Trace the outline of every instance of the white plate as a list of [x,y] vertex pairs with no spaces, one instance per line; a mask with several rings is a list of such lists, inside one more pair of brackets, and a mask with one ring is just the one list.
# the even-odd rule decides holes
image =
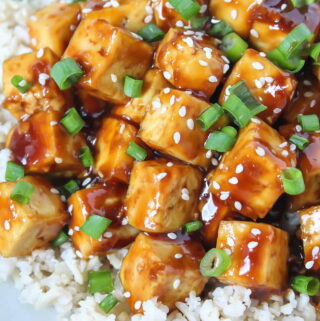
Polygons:
[[18,299],[19,291],[15,289],[13,283],[9,282],[4,283],[0,283],[0,320],[3,321],[56,321],[56,314],[53,309],[45,309],[36,311],[33,306],[26,304],[20,303]]

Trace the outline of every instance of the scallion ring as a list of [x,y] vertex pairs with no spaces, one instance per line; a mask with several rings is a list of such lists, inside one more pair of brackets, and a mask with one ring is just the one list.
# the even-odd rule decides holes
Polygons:
[[141,94],[143,86],[143,80],[139,80],[127,75],[125,78],[124,83],[124,91],[125,95],[131,98],[136,98],[141,96]]
[[241,58],[248,47],[248,44],[237,34],[233,32],[224,36],[221,43],[220,48],[225,54],[230,61],[235,62],[237,61]]
[[81,148],[79,156],[84,167],[89,167],[93,166],[94,162],[94,161],[90,148],[87,146],[85,146]]
[[194,0],[169,0],[169,2],[173,7],[184,19],[189,20],[194,16],[198,14],[199,13],[201,8],[199,4]]
[[302,127],[303,131],[308,132],[312,132],[320,130],[320,124],[319,117],[315,114],[311,114],[313,115],[298,115],[297,118],[299,123]]
[[103,271],[89,271],[88,276],[88,284],[89,292],[90,294],[99,293],[109,293],[113,291],[114,287],[112,275],[110,271],[106,270],[101,270]]
[[51,244],[54,248],[59,246],[68,241],[69,239],[69,237],[63,229],[62,231],[60,231],[56,238],[53,240]]
[[20,165],[19,165],[12,161],[8,161],[5,173],[5,180],[8,181],[15,181],[23,177],[24,177],[25,173],[24,172],[24,168]]
[[22,93],[26,93],[31,87],[31,86],[23,77],[19,75],[14,75],[11,80],[11,84],[20,92]]
[[304,150],[309,144],[309,140],[301,136],[294,134],[289,139],[289,141],[297,146],[300,150]]
[[118,302],[119,302],[116,297],[113,296],[115,295],[109,294],[99,303],[99,307],[106,313],[109,313]]
[[215,103],[201,114],[197,119],[198,122],[202,130],[206,131],[215,123],[219,120],[224,113],[224,112],[220,105],[216,103]]
[[10,196],[11,199],[22,204],[28,204],[30,201],[35,188],[31,183],[22,180],[22,181],[17,182]]
[[192,221],[194,222],[189,222],[183,225],[183,229],[182,227],[184,233],[191,233],[196,231],[202,228],[203,224],[201,221]]
[[126,153],[135,159],[139,161],[142,161],[146,159],[147,155],[147,151],[143,148],[134,142],[130,142],[126,151]]
[[200,263],[200,271],[203,276],[210,277],[217,277],[224,273],[230,266],[231,264],[231,260],[227,253],[224,250],[220,249],[214,248],[210,250],[209,250],[202,259]]
[[299,169],[295,168],[288,168],[282,172],[281,175],[282,182],[284,190],[287,194],[292,195],[298,195],[304,192],[305,190],[305,186],[302,172]]
[[101,239],[100,238],[110,225],[113,221],[109,219],[98,215],[92,214],[80,228],[80,231],[97,240]]
[[60,122],[65,128],[69,133],[69,134],[74,135],[80,132],[81,130],[85,125],[85,123],[78,112],[75,108],[71,108],[66,112],[64,116],[60,121]]
[[149,42],[153,42],[161,40],[164,36],[164,32],[160,29],[154,24],[149,24],[142,28],[138,33],[145,41]]
[[320,289],[320,283],[319,279],[315,278],[315,277],[299,275],[299,276],[294,277],[291,283],[292,288],[297,292],[306,294],[310,296],[314,296],[317,295]]

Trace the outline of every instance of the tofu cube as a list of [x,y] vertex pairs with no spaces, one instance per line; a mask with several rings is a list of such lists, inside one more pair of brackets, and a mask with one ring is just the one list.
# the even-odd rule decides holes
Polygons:
[[[182,27],[189,26],[189,22],[184,19],[171,5],[168,0],[153,0],[154,15],[157,26],[161,29],[166,32],[171,28],[178,27]],[[201,7],[200,13],[203,14],[207,11],[207,0],[196,0]]]
[[284,170],[290,167],[295,167],[296,163],[296,157],[295,152],[290,150],[287,141],[274,129],[262,121],[256,119],[246,127],[241,130],[237,142],[229,152],[225,153],[220,163],[219,167],[212,171],[210,175],[210,192],[228,205],[230,209],[252,219],[262,218],[266,216],[269,211],[280,196],[284,192],[280,175]]
[[180,89],[188,89],[198,93],[199,96],[209,99],[215,91],[224,74],[224,67],[226,64],[222,57],[222,53],[216,48],[213,38],[204,35],[200,36],[191,31],[186,31],[182,29],[170,29],[166,36],[160,44],[157,51],[155,64],[159,69],[163,71],[164,76],[171,84]]
[[[194,165],[206,167],[210,164],[210,159],[206,157],[207,152],[204,148],[204,144],[208,136],[208,132],[203,131],[197,123],[197,119],[204,111],[210,107],[210,104],[191,95],[182,91],[176,90],[168,90],[164,89],[161,93],[154,98],[149,109],[140,125],[139,136],[145,143],[154,149]],[[219,127],[221,123],[220,121],[214,126]]]
[[109,117],[102,120],[102,125],[97,134],[96,150],[96,154],[94,168],[94,172],[106,180],[115,179],[128,184],[134,162],[134,158],[127,154],[126,151],[130,142],[134,142],[141,146],[143,146],[142,142],[136,137],[138,129],[134,126],[121,119],[109,118]]
[[292,99],[296,88],[297,82],[294,76],[288,73],[283,71],[266,58],[253,49],[248,49],[242,57],[233,68],[231,73],[225,83],[219,98],[219,103],[222,104],[227,100],[229,93],[228,89],[240,81],[243,80],[255,99],[267,107],[267,109],[260,113],[259,117],[271,124],[272,124],[278,119],[282,112]]
[[269,224],[237,221],[221,221],[218,233],[217,248],[225,250],[229,254],[231,261],[231,266],[221,275],[217,279],[222,283],[247,287],[257,291],[273,291],[277,292],[285,289],[287,285],[287,262],[289,254],[288,237],[288,233]]
[[136,302],[141,303],[157,296],[158,300],[170,308],[171,310],[175,308],[175,302],[182,301],[189,295],[190,291],[194,291],[199,296],[208,280],[200,274],[199,265],[201,260],[205,253],[204,249],[200,243],[187,237],[178,236],[174,241],[165,235],[149,235],[140,233],[132,245],[127,255],[123,260],[120,272],[120,278],[125,291],[127,291],[132,294],[127,300],[132,311],[135,312],[142,312],[142,305]]
[[86,145],[85,140],[81,134],[71,136],[59,122],[61,118],[60,114],[55,112],[39,112],[23,122],[19,122],[11,131],[7,139],[6,145],[10,150],[15,161],[23,165],[27,173],[36,173],[43,174],[48,173],[58,175],[62,175],[67,177],[80,174],[84,169],[79,157],[80,149]]
[[47,47],[51,49],[57,55],[61,57],[69,42],[71,37],[79,22],[78,17],[80,11],[80,7],[78,3],[70,4],[66,4],[55,2],[38,11],[32,16],[29,19],[27,23],[31,40],[31,46],[36,50]]
[[[49,76],[51,68],[59,59],[49,47],[39,51],[25,54],[11,58],[5,61],[3,65],[3,92],[5,99],[3,107],[7,109],[18,119],[31,115],[39,111],[49,110],[62,112],[73,104],[72,96],[70,90],[60,91],[54,80]],[[19,92],[17,88],[12,85],[11,80],[16,75],[21,75],[31,86],[28,92],[24,93]]]
[[18,181],[25,181],[31,184],[35,187],[34,191],[28,204],[22,204],[11,199],[10,196],[16,186],[16,182],[4,182],[0,183],[0,201],[1,205],[0,224],[0,254],[5,257],[12,257],[30,255],[32,251],[39,248],[48,246],[65,224],[67,225],[68,215],[64,208],[64,205],[57,194],[51,192],[53,186],[43,178],[32,176],[26,176]]
[[190,166],[183,164],[160,159],[150,161],[136,162],[133,168],[125,204],[127,211],[128,220],[131,225],[143,231],[158,233],[165,233],[172,232],[180,228],[183,224],[197,219],[197,202],[200,192],[202,175],[200,171]]
[[[127,224],[123,225],[125,218],[123,208],[123,201],[126,194],[127,188],[124,184],[113,182],[108,182],[106,186],[102,186],[96,185],[92,187],[80,190],[72,194],[68,200],[68,204],[72,209],[70,228],[73,232],[71,237],[74,245],[82,254],[85,259],[92,255],[102,256],[115,249],[124,247],[133,241],[138,232],[136,229]],[[78,230],[92,214],[99,215],[110,219],[113,221],[99,241]]]
[[[85,14],[85,18],[92,19],[102,19],[107,21],[114,26],[123,28],[135,33],[137,33],[144,27],[148,24],[154,23],[153,14],[153,10],[150,4],[150,0],[118,0],[119,6],[113,6],[103,7],[107,3],[104,1],[100,1],[102,8],[96,5],[92,9],[98,9]],[[87,7],[92,7],[92,2],[88,1]]]
[[310,208],[299,211],[301,227],[301,238],[303,242],[304,252],[304,258],[305,266],[307,270],[320,271],[320,206],[315,206]]
[[171,88],[172,86],[163,76],[162,72],[157,69],[150,69],[146,74],[144,80],[142,93],[140,97],[134,98],[126,104],[113,107],[112,114],[121,116],[130,120],[138,124],[140,124],[146,112],[150,108],[153,98],[160,93],[162,89],[167,88]]
[[123,89],[124,79],[126,75],[139,79],[143,79],[145,73],[151,65],[153,56],[153,48],[148,44],[144,42],[128,31],[113,26],[106,21],[101,19],[83,19],[75,32],[63,57],[72,57],[82,65],[85,74],[78,83],[80,87],[87,90],[89,94],[106,101],[117,104],[126,103],[129,99],[124,93]]

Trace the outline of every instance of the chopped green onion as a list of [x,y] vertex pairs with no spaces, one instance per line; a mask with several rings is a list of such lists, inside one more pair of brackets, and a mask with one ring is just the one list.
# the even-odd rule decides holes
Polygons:
[[88,235],[97,240],[100,239],[100,238],[110,225],[113,221],[109,219],[98,215],[92,214],[80,228],[80,231]]
[[216,103],[210,107],[201,114],[197,119],[198,122],[202,130],[206,131],[207,130],[215,123],[219,120],[220,117],[224,114],[223,110],[219,104]]
[[5,175],[5,180],[8,181],[15,181],[23,177],[24,177],[25,173],[24,172],[24,168],[20,165],[19,165],[12,161],[8,161],[7,164]]
[[85,2],[88,0],[69,0],[68,3],[74,3]]
[[139,161],[142,161],[146,159],[147,155],[147,151],[143,148],[134,142],[130,142],[126,151],[126,153],[135,159]]
[[76,181],[74,180],[70,180],[69,182],[64,185],[63,184],[63,188],[67,193],[67,195],[68,197],[80,189],[80,188]]
[[221,43],[220,48],[231,61],[234,62],[238,61],[241,58],[248,47],[248,44],[237,34],[233,32],[224,36]]
[[99,306],[105,313],[109,313],[112,309],[118,302],[118,301],[112,294],[108,294],[100,303]]
[[308,132],[318,131],[320,129],[320,125],[319,118],[316,114],[311,114],[313,115],[298,115],[297,118],[299,123],[302,127],[303,131]]
[[310,296],[314,296],[317,295],[320,289],[320,280],[314,277],[300,275],[295,277],[294,277],[291,283],[292,288],[297,292],[306,294]]
[[300,150],[304,150],[309,144],[309,140],[301,136],[294,134],[289,139],[289,141],[297,146]]
[[107,271],[108,270],[104,270],[102,271],[89,271],[88,278],[88,283],[89,293],[92,294],[99,292],[100,293],[109,293],[113,291],[114,289],[113,280],[111,272]]
[[226,21],[222,20],[217,23],[216,23],[208,30],[208,34],[212,36],[222,38],[233,31],[233,29]]
[[62,230],[53,241],[51,245],[53,246],[51,247],[57,247],[61,245],[69,240],[69,236],[65,233],[66,232]]
[[184,19],[189,20],[200,12],[201,7],[200,6],[196,1],[192,0],[169,0],[169,2],[174,8]]
[[226,152],[230,150],[232,148],[236,141],[236,137],[229,135],[229,133],[226,133],[222,131],[213,131],[209,136],[207,140],[204,145],[205,149],[212,150],[219,152]]
[[141,95],[143,84],[143,80],[139,80],[135,79],[132,77],[127,75],[125,78],[124,83],[124,92],[126,96],[133,98],[140,97]]
[[83,146],[80,151],[79,158],[80,158],[83,165],[83,166],[88,167],[89,167],[93,166],[94,162],[94,161],[90,148],[87,146]]
[[249,108],[244,104],[240,98],[233,94],[231,94],[225,102],[222,107],[224,109],[229,112],[232,117],[241,128],[245,127],[250,121],[253,115],[252,114]]
[[21,76],[19,75],[14,75],[11,80],[11,84],[18,89],[18,91],[22,93],[26,93],[31,87],[29,83]]
[[222,131],[222,132],[230,136],[231,137],[236,137],[238,133],[237,131],[234,127],[230,126],[226,126],[220,130]]
[[230,266],[231,264],[231,260],[230,258],[224,250],[220,249],[212,248],[214,249],[209,250],[202,259],[200,263],[200,271],[203,276],[210,277],[217,277],[224,273]]
[[316,44],[311,45],[309,54],[310,56],[314,61],[313,65],[320,65],[320,43],[316,43]]
[[22,204],[27,204],[29,203],[35,188],[33,185],[26,181],[19,181],[15,186],[15,187],[10,196],[11,199]]
[[298,195],[304,192],[305,190],[305,186],[302,172],[299,169],[295,168],[288,168],[281,173],[281,177],[284,190],[287,194],[292,195]]
[[202,228],[203,224],[201,221],[192,221],[194,222],[189,222],[183,225],[183,232],[186,233],[191,233],[196,231]]
[[244,81],[240,81],[234,85],[229,89],[230,93],[236,95],[246,106],[251,111],[251,115],[254,116],[267,109],[267,107],[263,105],[254,98],[246,85]]
[[138,33],[145,41],[152,42],[158,41],[164,38],[164,34],[165,33],[154,24],[149,24],[142,28]]
[[209,18],[207,17],[201,17],[195,16],[191,18],[191,26],[193,30],[198,31],[202,30],[207,22],[208,22]]
[[65,128],[69,133],[69,134],[74,135],[81,131],[81,130],[85,125],[85,123],[78,112],[75,108],[71,108],[66,112],[64,116],[60,121],[60,122]]
[[302,8],[303,7],[311,4],[315,2],[315,0],[291,0],[292,3],[294,7],[298,8]]
[[292,30],[280,44],[277,49],[288,59],[295,57],[300,57],[302,54],[307,44],[313,37],[314,36],[311,30],[303,23],[301,23]]
[[52,68],[50,72],[50,75],[54,80],[60,89],[61,90],[66,90],[70,88],[76,84],[80,79],[83,75],[84,73],[83,71],[78,64],[74,59],[69,57],[70,58],[67,58],[63,59],[55,64]]

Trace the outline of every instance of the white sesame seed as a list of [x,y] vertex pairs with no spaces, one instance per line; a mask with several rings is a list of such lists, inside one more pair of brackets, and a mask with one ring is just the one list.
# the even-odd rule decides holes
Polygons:
[[213,83],[218,81],[217,77],[213,75],[208,78],[209,82]]
[[315,246],[312,250],[312,257],[313,257],[317,256],[320,250],[319,246]]
[[38,58],[42,58],[44,54],[44,49],[42,48],[38,50],[36,56]]
[[239,201],[235,201],[234,203],[234,207],[238,210],[240,211],[242,209],[242,205]]
[[226,63],[223,67],[223,71],[224,75],[229,69],[231,67],[227,64]]
[[55,188],[51,188],[50,191],[51,193],[55,194],[59,194],[59,191]]
[[252,65],[254,69],[259,70],[263,70],[264,69],[263,65],[259,62],[253,62]]
[[90,8],[84,8],[83,10],[82,8],[82,13],[89,13],[93,10]]
[[150,23],[152,21],[153,17],[152,15],[149,15],[145,17],[144,22],[146,23]]
[[273,113],[277,114],[280,113],[281,113],[282,109],[278,108],[275,108],[273,111]]
[[68,231],[68,235],[71,236],[72,236],[74,232],[73,229],[69,229]]
[[191,37],[187,37],[182,39],[189,47],[193,47],[194,45],[193,41]]
[[206,158],[209,159],[212,157],[212,151],[210,150],[208,150],[205,155]]
[[255,151],[256,151],[256,155],[257,154],[260,156],[264,156],[265,154],[265,150],[261,147],[257,147]]
[[249,249],[253,249],[258,246],[258,242],[252,241],[248,243],[248,247]]
[[179,20],[176,22],[176,26],[179,27],[183,27],[184,25],[183,21]]
[[168,167],[172,167],[174,164],[171,162],[169,162],[165,165]]
[[198,61],[201,66],[208,66],[208,62],[207,62],[203,60],[200,60]]
[[217,159],[213,158],[211,161],[211,162],[213,166],[217,166],[218,164],[218,163]]
[[264,77],[264,78],[267,83],[272,83],[274,80],[274,78],[272,77]]
[[10,222],[7,220],[5,220],[4,223],[4,229],[6,230],[10,230],[11,226],[10,227]]
[[83,258],[83,254],[78,250],[76,250],[75,253],[79,258]]
[[316,100],[315,99],[311,101],[310,104],[310,108],[313,108],[316,104]]
[[124,292],[124,297],[126,298],[130,298],[131,297],[131,293],[128,291],[126,292]]
[[134,305],[134,308],[137,310],[141,308],[142,302],[140,301],[136,301]]
[[114,235],[110,232],[106,232],[102,235],[106,238],[110,238]]
[[111,75],[111,79],[113,83],[116,83],[117,81],[117,76],[116,75],[112,73]]
[[283,11],[287,8],[287,3],[286,5],[285,3],[281,5],[280,10]]
[[280,144],[279,145],[280,148],[284,148],[284,147],[288,146],[288,142],[284,142]]
[[179,259],[183,257],[184,256],[180,253],[177,253],[173,256],[177,259]]
[[236,185],[238,182],[238,181],[237,177],[233,177],[228,180],[230,184]]
[[170,93],[171,89],[168,87],[167,87],[162,91],[166,94]]
[[187,121],[187,127],[191,130],[195,129],[194,128],[194,123],[193,119],[189,118]]
[[300,125],[296,125],[295,128],[297,132],[301,132],[302,131],[302,127]]
[[221,200],[225,200],[228,199],[228,198],[230,194],[230,192],[221,192],[220,198]]
[[173,106],[176,100],[175,94],[174,96],[173,94],[170,98],[170,101],[169,102],[171,106]]
[[223,55],[222,55],[221,58],[225,61],[223,62],[230,63],[229,59],[225,56]]
[[157,109],[161,108],[161,102],[159,97],[155,98],[152,102],[153,109]]
[[287,157],[289,154],[290,153],[286,150],[284,150],[280,153],[284,156]]
[[175,240],[177,237],[178,236],[174,233],[169,233],[167,234],[168,238],[169,238],[173,240]]
[[62,202],[65,202],[66,201],[66,197],[64,195],[60,195],[60,198]]
[[54,159],[57,164],[63,163],[61,162],[63,161],[62,158],[55,157],[57,158]]
[[230,256],[232,253],[232,251],[230,249],[226,248],[224,249],[223,249],[226,253],[226,254]]
[[168,80],[171,79],[172,76],[171,75],[168,71],[164,71],[163,74],[164,78]]
[[218,182],[214,181],[213,180],[212,185],[214,188],[214,189],[219,190],[220,188],[220,184]]
[[261,124],[261,121],[260,120],[256,118],[252,118],[251,121],[257,124]]
[[232,247],[232,246],[236,245],[235,244],[234,240],[230,237],[227,237],[227,244]]
[[73,209],[73,205],[71,203],[68,208],[68,212],[71,213]]
[[259,34],[255,29],[251,29],[250,32],[251,35],[256,38],[259,38]]
[[18,85],[22,87],[25,86],[27,84],[26,80],[22,80],[17,84],[20,84]]
[[173,136],[173,141],[174,139],[175,144],[179,144],[181,137],[181,136],[179,132],[175,132]]
[[309,261],[305,263],[306,270],[307,269],[311,269],[313,267],[314,263],[314,261]]
[[58,124],[58,122],[56,121],[51,121],[50,124],[50,126],[54,126]]
[[180,286],[181,281],[178,279],[174,281],[173,284],[173,288],[176,289]]
[[251,229],[251,233],[256,236],[261,234],[261,231],[259,230],[260,229],[255,228]]
[[290,144],[290,149],[291,151],[295,151],[297,147],[296,146],[295,144]]
[[180,117],[185,117],[186,115],[186,108],[187,107],[183,106],[181,108],[180,106],[179,112],[178,112]]
[[74,231],[80,231],[80,227],[78,226],[74,226],[73,230],[74,228]]
[[312,92],[305,92],[304,95],[304,97],[309,98],[313,96],[315,94]]
[[38,45],[37,44],[37,40],[35,38],[31,38],[31,44],[34,46]]
[[236,168],[235,172],[238,174],[243,172],[244,168],[242,164],[238,164]]
[[266,57],[267,56],[266,53],[262,52],[259,52],[259,55],[263,57]]
[[311,86],[312,85],[311,81],[307,80],[304,80],[303,83],[305,86]]
[[237,20],[236,19],[238,15],[237,9],[236,11],[235,9],[231,11],[231,17],[233,20]]
[[30,15],[30,20],[35,21],[39,20],[38,19],[37,17],[32,15],[31,17]]
[[201,14],[205,13],[206,9],[207,11],[208,6],[205,4],[201,6],[200,11]]
[[44,73],[40,73],[38,79],[39,84],[43,86],[47,83],[46,82],[50,77],[49,75]]
[[163,172],[161,173],[159,173],[156,177],[158,181],[160,181],[167,176],[167,173]]
[[263,87],[263,84],[260,80],[256,79],[255,82],[255,86],[259,89]]

